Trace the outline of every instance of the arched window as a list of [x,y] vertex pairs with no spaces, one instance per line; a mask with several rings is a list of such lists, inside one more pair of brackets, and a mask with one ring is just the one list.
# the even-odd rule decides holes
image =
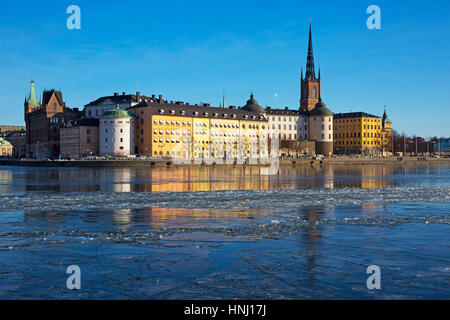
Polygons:
[[313,86],[312,91],[312,95],[315,100],[317,97],[317,90],[316,86]]

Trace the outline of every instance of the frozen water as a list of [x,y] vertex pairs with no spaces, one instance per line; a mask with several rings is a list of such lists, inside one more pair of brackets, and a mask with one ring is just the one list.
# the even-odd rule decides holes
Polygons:
[[[261,176],[257,168],[227,168],[87,169],[48,169],[0,167],[0,299],[115,299],[120,298],[181,299],[307,299],[316,298],[339,299],[395,299],[399,298],[422,299],[450,298],[449,281],[450,260],[449,256],[450,166],[389,167],[372,166],[320,168],[284,167],[277,176]],[[82,269],[82,290],[75,292],[66,289],[66,267],[75,264]],[[368,291],[366,267],[373,264],[379,265],[382,271],[382,291]]]

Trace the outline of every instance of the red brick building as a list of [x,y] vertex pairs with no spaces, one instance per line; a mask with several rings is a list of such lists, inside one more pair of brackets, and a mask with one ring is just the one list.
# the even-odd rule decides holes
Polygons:
[[68,108],[63,100],[61,91],[52,90],[43,92],[42,99],[38,104],[35,90],[34,81],[32,81],[29,98],[25,100],[24,107],[24,114],[26,126],[26,152],[29,157],[40,158],[50,158],[59,156],[59,130],[66,122],[78,120],[82,114],[78,109],[73,109]]

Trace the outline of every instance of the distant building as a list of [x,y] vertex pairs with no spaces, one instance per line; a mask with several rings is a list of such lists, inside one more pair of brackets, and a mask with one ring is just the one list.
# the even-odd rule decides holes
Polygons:
[[0,137],[0,157],[12,157],[13,152],[13,148],[12,144]]
[[110,111],[108,110],[115,109],[118,105],[120,109],[124,110],[131,107],[136,105],[142,102],[155,102],[163,100],[161,94],[157,99],[155,95],[151,96],[153,97],[141,96],[139,91],[134,94],[127,94],[123,91],[122,96],[115,92],[113,96],[105,96],[100,98],[85,105],[84,112],[86,118],[95,118],[99,119],[105,111]]
[[446,153],[450,153],[450,138],[446,138],[448,139],[441,139],[437,141],[435,148],[434,146],[434,151],[436,152]]
[[121,156],[129,156],[135,154],[135,141],[134,143],[135,134],[134,115],[127,111],[119,108],[121,107],[117,105],[116,109],[105,111],[100,118],[99,133],[99,137],[100,155]]
[[99,151],[99,119],[82,119],[78,121],[74,121],[69,123],[64,127],[60,129],[60,153],[62,158],[70,158],[77,159],[92,155],[98,155]]
[[224,108],[212,107],[208,104],[198,105],[191,105],[180,102],[170,102],[162,100],[142,102],[128,109],[136,118],[135,132],[136,150],[137,154],[161,158],[168,158],[172,157],[180,159],[198,160],[217,159],[256,159],[268,156],[267,148],[268,130],[268,124],[266,119],[262,114],[264,110],[257,102],[252,95],[245,106],[241,108],[234,107]]
[[0,125],[0,134],[2,133],[6,133],[20,131],[25,131],[25,127],[23,126],[16,126],[4,125]]
[[271,107],[267,107],[265,111],[265,115],[269,122],[269,137],[272,139],[278,138],[281,141],[292,140],[300,140],[307,139],[307,135],[304,130],[304,122],[307,126],[307,117],[302,116],[298,110],[291,110],[287,108],[283,109],[272,109]]
[[63,100],[61,91],[52,90],[43,92],[42,101],[37,102],[34,80],[32,81],[29,99],[25,99],[24,108],[24,112],[26,127],[26,149],[27,153],[30,157],[41,158],[49,158],[58,156],[60,152],[59,145],[59,129],[64,126],[66,122],[78,120],[81,115],[77,108],[73,109],[68,108]]
[[370,156],[379,156],[383,154],[383,135],[382,118],[374,115],[362,112],[355,112],[351,113],[345,113],[335,114],[334,119],[334,126],[335,154],[356,154]]

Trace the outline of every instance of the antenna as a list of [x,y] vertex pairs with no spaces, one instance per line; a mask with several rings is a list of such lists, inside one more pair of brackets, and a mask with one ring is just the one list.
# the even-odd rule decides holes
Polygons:
[[136,80],[136,91],[139,92],[139,82],[140,81]]
[[222,103],[223,108],[226,108],[225,101],[225,89],[223,89],[223,105]]

